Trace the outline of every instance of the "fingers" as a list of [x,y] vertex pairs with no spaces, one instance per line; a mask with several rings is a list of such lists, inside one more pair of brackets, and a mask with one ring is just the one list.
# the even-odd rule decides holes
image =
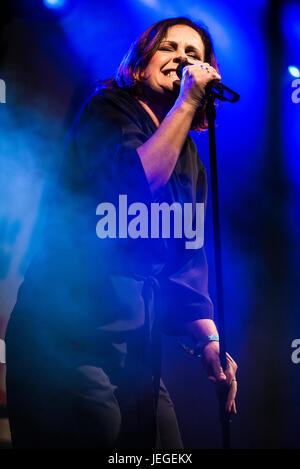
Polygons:
[[223,412],[228,415],[233,414],[237,414],[237,412],[235,400],[237,392],[237,383],[234,379],[229,387],[225,384],[216,383],[216,389],[217,393],[221,406],[222,412]]
[[235,400],[237,392],[237,381],[235,377],[237,368],[237,364],[228,353],[226,355],[227,367],[225,371],[226,381],[222,383],[218,382],[215,382],[217,388],[217,392],[219,395],[219,397],[224,404],[224,410],[226,414],[237,414],[237,412]]
[[209,64],[207,63],[202,63],[199,65],[202,70],[208,74],[212,74],[216,75],[220,80],[221,78],[221,77],[217,71]]
[[183,78],[182,82],[192,80],[192,82],[201,88],[206,86],[208,82],[214,79],[221,80],[220,74],[209,64],[205,62],[203,63],[198,61],[198,62],[192,65],[186,66],[183,70]]
[[219,360],[216,360],[212,362],[212,367],[215,379],[218,382],[222,382],[226,381],[226,376],[222,368]]
[[209,375],[209,379],[213,382],[217,382],[224,383],[230,386],[234,383],[234,388],[237,383],[235,377],[236,375],[237,365],[231,357],[227,357],[227,366],[225,372],[224,372],[220,362],[219,356],[215,355],[210,363],[212,374]]
[[226,360],[228,364],[232,366],[232,367],[235,371],[235,373],[238,367],[237,363],[236,363],[228,353],[226,353]]
[[209,63],[203,62],[198,62],[188,68],[192,71],[199,71],[204,78],[214,78],[222,80],[220,75]]
[[208,379],[215,384],[216,391],[223,410],[228,415],[237,413],[235,401],[237,390],[237,383],[236,376],[237,364],[227,352],[226,357],[226,361],[227,365],[224,373],[221,365],[218,344],[215,342],[211,342],[205,346],[203,352],[202,359],[208,375]]
[[234,401],[232,405],[231,412],[232,413],[236,415],[237,413],[237,411],[235,401]]
[[221,80],[221,77],[215,69],[209,64],[205,62],[198,61],[191,65],[184,67],[181,81],[180,86],[181,89],[180,94],[180,98],[192,105],[192,107],[196,109],[203,106],[203,99],[206,94],[206,87],[209,82],[215,79]]
[[231,384],[228,392],[226,401],[225,410],[227,413],[231,413],[235,414],[237,413],[236,408],[235,399],[237,392],[237,381],[235,380],[233,380]]
[[220,360],[219,351],[219,346],[217,342],[211,342],[206,345],[203,351],[202,359],[205,367],[207,371],[208,377],[212,382],[226,382],[226,376],[222,368]]
[[221,407],[227,416],[238,414],[237,412],[235,400],[237,392],[237,382],[236,378],[237,364],[227,352],[226,357],[226,361],[227,365],[224,373],[221,365],[219,353],[219,349],[213,341],[204,348],[204,349],[202,358],[206,369],[208,373],[208,379],[215,384],[215,388],[220,402]]

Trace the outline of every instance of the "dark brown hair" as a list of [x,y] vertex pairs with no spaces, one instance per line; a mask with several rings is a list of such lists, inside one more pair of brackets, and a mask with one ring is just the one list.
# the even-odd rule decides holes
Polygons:
[[[182,17],[165,19],[158,22],[151,26],[140,35],[132,44],[129,50],[123,59],[119,67],[115,78],[101,82],[101,88],[111,88],[115,86],[130,88],[135,97],[141,94],[143,73],[151,59],[158,49],[161,42],[166,35],[169,28],[176,25],[187,25],[199,33],[204,45],[204,62],[208,63],[218,71],[218,68],[211,39],[209,34],[203,26],[198,25],[188,18]],[[207,129],[206,110],[206,104],[196,113],[191,129],[199,131]]]

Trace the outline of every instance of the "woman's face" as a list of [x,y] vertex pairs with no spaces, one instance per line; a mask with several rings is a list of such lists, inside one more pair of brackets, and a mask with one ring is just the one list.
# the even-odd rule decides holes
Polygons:
[[193,28],[185,25],[176,25],[169,28],[165,37],[162,41],[158,49],[150,61],[145,70],[144,84],[152,90],[160,94],[168,94],[175,91],[178,87],[174,85],[176,81],[178,86],[180,82],[176,74],[176,69],[179,63],[185,60],[192,64],[198,61],[204,61],[204,45],[200,36]]

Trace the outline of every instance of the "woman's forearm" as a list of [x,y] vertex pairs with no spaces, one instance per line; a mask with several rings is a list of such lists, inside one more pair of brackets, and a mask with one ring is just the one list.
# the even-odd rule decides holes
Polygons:
[[177,100],[175,104],[166,116],[156,131],[149,140],[136,149],[139,155],[152,193],[154,193],[163,187],[168,181],[173,171],[180,153],[190,130],[193,118],[196,110],[189,104],[183,101]]
[[197,320],[186,324],[186,331],[187,335],[197,342],[204,339],[206,337],[210,335],[218,335],[218,332],[215,324],[213,320],[211,319],[199,319]]

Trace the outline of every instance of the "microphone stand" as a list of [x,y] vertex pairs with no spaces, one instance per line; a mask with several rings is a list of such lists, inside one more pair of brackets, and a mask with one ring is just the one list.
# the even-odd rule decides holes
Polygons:
[[[217,166],[215,128],[216,111],[214,102],[216,98],[222,101],[227,101],[233,103],[239,101],[240,95],[217,80],[213,80],[206,85],[207,105],[206,114],[208,122],[211,176],[212,198],[213,223],[216,278],[217,312],[219,334],[220,346],[220,361],[224,372],[227,368],[225,330],[224,309],[222,270],[220,228],[219,205],[218,189]],[[230,426],[230,415],[226,413],[225,408],[227,395],[221,391],[219,396],[220,408],[220,418],[222,429],[222,445],[223,449],[231,449]],[[185,66],[192,65],[186,60],[179,63],[177,67],[176,72],[180,80]]]
[[[220,360],[224,372],[227,366],[226,353],[225,323],[224,312],[223,282],[222,275],[221,238],[220,231],[219,199],[218,192],[217,163],[216,147],[215,126],[216,113],[215,104],[215,93],[209,92],[208,97],[206,113],[208,122],[209,138],[210,163],[211,175],[212,201],[213,228],[214,232],[214,245],[215,259],[216,281],[217,313],[220,344]],[[230,424],[230,415],[225,413],[226,393],[222,393],[219,397],[220,405],[220,418],[222,430],[222,449],[231,449]]]

